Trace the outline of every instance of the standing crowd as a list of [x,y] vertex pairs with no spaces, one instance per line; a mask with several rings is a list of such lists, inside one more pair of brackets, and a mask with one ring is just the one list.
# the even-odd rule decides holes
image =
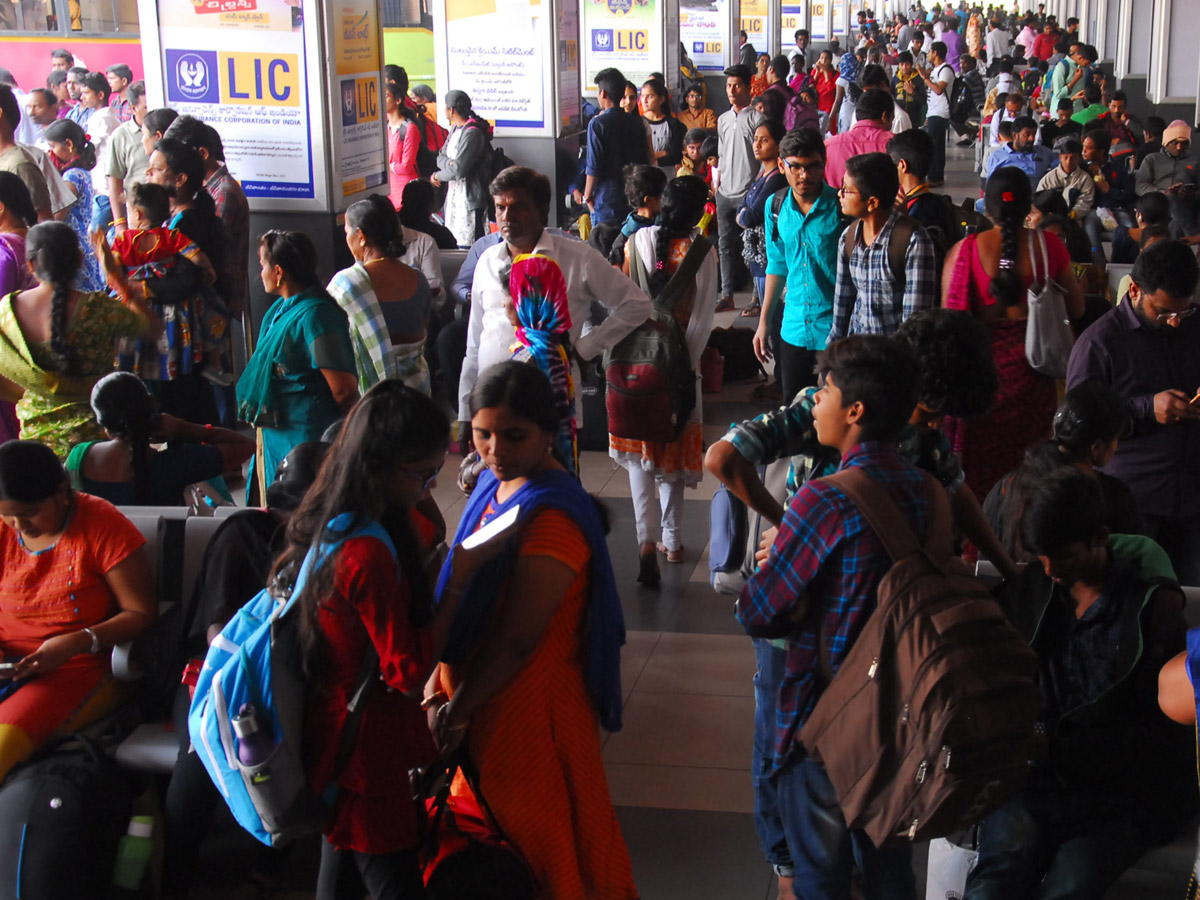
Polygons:
[[[844,816],[830,774],[803,734],[890,586],[893,535],[875,531],[879,506],[932,553],[990,563],[1003,579],[995,597],[1033,653],[1042,700],[1027,773],[979,816],[978,856],[965,898],[1099,897],[1148,849],[1176,837],[1198,809],[1194,741],[1190,684],[1176,684],[1187,641],[1181,585],[1200,585],[1200,368],[1198,164],[1187,123],[1135,122],[1075,22],[961,5],[915,7],[886,24],[861,11],[853,47],[812,48],[803,29],[790,56],[757,56],[749,44],[724,74],[729,110],[715,117],[699,80],[675,97],[660,73],[638,86],[604,68],[571,191],[579,227],[551,229],[552,180],[507,159],[461,89],[437,99],[397,66],[385,67],[389,189],[345,210],[345,241],[353,263],[325,282],[314,241],[296,230],[250,235],[249,207],[211,124],[148,103],[125,65],[90,73],[56,50],[48,85],[24,95],[0,69],[0,514],[0,651],[0,779],[56,736],[108,717],[124,700],[102,650],[148,633],[158,610],[141,535],[114,505],[178,505],[197,482],[226,500],[248,462],[247,510],[229,518],[209,544],[176,663],[202,659],[238,609],[262,590],[296,608],[300,662],[308,685],[301,749],[312,791],[328,798],[317,897],[422,898],[422,818],[405,772],[465,758],[478,777],[454,779],[453,796],[482,795],[546,900],[632,900],[639,895],[602,769],[600,730],[621,727],[622,593],[609,556],[607,512],[579,483],[584,381],[605,373],[608,455],[630,478],[641,586],[660,585],[660,562],[683,563],[683,495],[708,471],[763,521],[735,610],[756,651],[753,789],[757,832],[783,898],[914,898],[911,842],[876,842]],[[716,321],[746,284],[754,291],[744,342],[772,379],[776,407],[704,447],[701,377]],[[185,897],[219,796],[179,721],[179,759],[165,796],[167,895]],[[943,193],[949,130],[975,149],[981,196],[959,206]],[[270,303],[243,371],[235,373],[232,334],[246,312],[252,254]],[[430,492],[456,443],[468,502],[453,536]],[[468,250],[457,280],[443,284],[439,250]],[[482,543],[470,538],[511,512],[519,524]],[[1107,265],[1133,264],[1119,290],[1108,291]]]

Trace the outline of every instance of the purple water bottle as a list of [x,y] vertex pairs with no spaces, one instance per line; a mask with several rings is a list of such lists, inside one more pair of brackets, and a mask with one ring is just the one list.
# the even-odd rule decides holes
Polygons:
[[268,731],[260,722],[255,706],[251,703],[246,703],[240,708],[238,713],[232,720],[233,729],[238,741],[237,755],[240,763],[248,768],[260,765],[266,761],[274,751],[276,745]]

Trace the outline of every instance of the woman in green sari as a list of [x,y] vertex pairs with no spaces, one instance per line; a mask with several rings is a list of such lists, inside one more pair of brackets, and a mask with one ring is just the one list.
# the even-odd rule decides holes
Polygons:
[[[26,261],[38,284],[30,289],[12,292],[0,299],[0,398],[15,401],[22,438],[42,441],[64,460],[75,443],[104,438],[90,407],[91,390],[100,377],[115,370],[116,342],[121,338],[154,340],[163,328],[161,320],[135,291],[123,290],[121,300],[104,291],[84,292],[73,289],[82,261],[78,238],[69,225],[51,221],[31,228],[26,236]],[[101,252],[107,270],[110,263]]]
[[309,238],[302,233],[273,230],[263,233],[260,243],[261,280],[265,291],[279,297],[268,310],[262,322],[258,343],[237,385],[239,416],[257,428],[257,450],[247,490],[248,502],[254,498],[256,481],[263,493],[273,480],[277,465],[291,449],[302,442],[319,440],[324,431],[352,407],[358,396],[358,381],[347,316],[327,293],[316,273],[317,250]]

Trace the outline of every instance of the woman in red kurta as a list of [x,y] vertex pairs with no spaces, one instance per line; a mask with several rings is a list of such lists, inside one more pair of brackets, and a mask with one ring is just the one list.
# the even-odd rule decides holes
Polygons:
[[112,645],[132,640],[150,626],[156,613],[151,570],[141,548],[145,541],[136,528],[107,501],[71,490],[61,464],[51,449],[35,441],[10,441],[0,446],[0,567],[0,646],[5,662],[16,666],[0,675],[0,779],[50,737],[96,720],[114,709],[119,697],[111,678],[110,652]]
[[[270,582],[289,592],[299,566],[314,543],[333,544],[348,535],[308,579],[299,599],[302,648],[311,686],[305,714],[304,760],[313,788],[320,794],[336,782],[336,801],[325,830],[317,897],[321,900],[363,897],[364,889],[376,900],[404,900],[425,897],[418,861],[418,814],[408,777],[408,770],[430,764],[437,758],[418,694],[444,645],[457,603],[432,615],[432,594],[424,550],[411,521],[412,507],[427,495],[443,465],[449,437],[449,420],[429,398],[393,379],[376,384],[353,409],[315,482],[289,524],[288,547],[276,564]],[[360,683],[362,660],[372,646],[379,656],[379,679],[370,681],[346,766],[336,771],[347,718],[347,702]],[[464,552],[456,564],[454,582],[461,589],[488,550],[486,544],[478,553]]]

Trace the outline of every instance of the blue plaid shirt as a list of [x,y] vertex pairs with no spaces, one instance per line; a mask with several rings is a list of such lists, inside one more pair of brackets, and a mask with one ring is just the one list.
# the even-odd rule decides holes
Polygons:
[[[766,563],[750,578],[739,598],[736,617],[750,636],[773,637],[790,629],[789,618],[800,597],[806,593],[824,631],[832,668],[835,674],[876,605],[876,588],[893,563],[878,537],[846,495],[828,482],[818,480],[804,484],[789,504]],[[786,670],[778,694],[774,768],[784,767],[796,751],[796,735],[812,711],[818,698],[816,679],[819,671],[816,631],[811,629],[789,634]],[[904,460],[888,442],[865,442],[850,449],[842,461],[842,468],[861,467],[889,492],[923,540],[927,528],[930,499],[924,472]]]
[[[892,335],[902,322],[917,311],[937,307],[940,297],[933,245],[923,227],[914,229],[905,258],[905,276],[902,282],[894,279],[889,260],[889,242],[899,215],[893,212],[870,246],[866,245],[860,234],[860,226],[852,222],[845,230],[838,244],[836,281],[830,342],[856,333]],[[853,239],[857,233],[858,237],[847,262],[844,243]]]

